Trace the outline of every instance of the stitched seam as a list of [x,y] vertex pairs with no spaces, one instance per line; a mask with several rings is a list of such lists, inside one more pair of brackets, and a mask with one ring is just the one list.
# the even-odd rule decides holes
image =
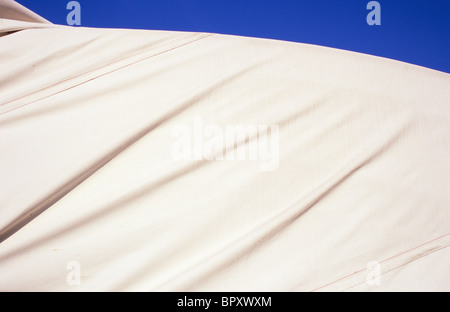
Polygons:
[[[16,107],[10,109],[0,113],[0,115],[10,112],[14,110],[56,95],[74,88],[107,75],[128,67],[152,58],[174,50],[185,46],[205,38],[214,35],[212,34],[207,34],[200,37],[178,45],[173,47],[132,62],[111,70],[107,72],[91,78],[66,88],[58,91],[51,94]],[[73,77],[66,79],[20,97],[1,104],[0,107],[18,100],[51,88],[57,86],[61,84],[78,78],[88,74],[105,68],[120,62],[128,59],[145,53],[147,51],[143,51],[121,59],[91,70]],[[197,34],[192,37],[198,36]]]
[[[0,106],[2,106],[21,99],[26,97],[40,92],[56,86],[63,83],[76,79],[88,74],[93,73],[99,70],[106,68],[119,62],[127,60],[127,59],[135,57],[142,54],[146,53],[148,51],[142,51],[136,53],[117,60],[115,60],[107,64],[101,66],[97,68],[91,69],[85,72],[72,77],[67,78],[35,91],[33,91],[27,94],[14,99],[8,101],[4,103],[0,104]],[[189,38],[195,37],[197,35],[194,35]]]
[[[376,276],[374,277],[378,277],[386,274],[396,270],[409,264],[418,260],[426,257],[434,253],[444,249],[448,247],[450,247],[450,245],[446,245],[448,246],[444,246],[433,251],[428,254],[421,256],[420,256],[415,259],[413,259],[395,267],[391,269]],[[360,285],[364,283],[365,282],[361,282],[361,283],[356,284],[347,288],[345,291],[347,291],[352,288],[358,287]]]
[[[450,235],[450,233],[448,233],[433,239],[427,242],[414,247],[395,255],[378,262],[379,264],[384,263],[393,259],[400,256],[410,252],[416,249],[424,246],[431,243]],[[356,271],[352,273],[342,277],[334,281],[321,286],[310,291],[314,292],[321,289],[340,282],[350,277],[360,273],[368,269],[369,268],[364,268]],[[384,274],[393,270],[395,269],[392,269],[388,271],[383,273]],[[397,267],[397,268],[401,266],[401,265]]]

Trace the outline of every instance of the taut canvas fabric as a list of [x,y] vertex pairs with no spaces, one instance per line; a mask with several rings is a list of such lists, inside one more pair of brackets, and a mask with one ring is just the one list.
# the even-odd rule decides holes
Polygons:
[[[450,78],[446,73],[379,57],[306,44],[206,33],[73,27],[52,24],[14,2],[0,0],[0,291],[450,291]],[[228,132],[243,136],[227,145]]]

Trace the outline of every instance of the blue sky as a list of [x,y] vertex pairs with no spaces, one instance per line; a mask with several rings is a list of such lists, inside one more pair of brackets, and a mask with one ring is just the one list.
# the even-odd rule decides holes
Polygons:
[[[148,29],[208,32],[275,39],[314,44],[365,53],[394,59],[450,73],[450,0],[379,0],[381,7],[381,25],[369,26],[366,21],[367,14],[371,11],[365,8],[370,0],[160,0],[78,0],[81,6],[81,26],[94,27]],[[69,12],[65,7],[70,0],[16,0],[20,3],[54,23],[67,24],[66,17]]]

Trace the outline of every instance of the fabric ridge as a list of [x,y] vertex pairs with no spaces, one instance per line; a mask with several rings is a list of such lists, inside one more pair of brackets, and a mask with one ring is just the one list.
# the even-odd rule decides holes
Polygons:
[[53,24],[13,1],[0,0],[0,131],[0,291],[442,291],[449,291],[450,201],[450,78],[449,74],[384,58],[308,44],[210,33],[74,27]]

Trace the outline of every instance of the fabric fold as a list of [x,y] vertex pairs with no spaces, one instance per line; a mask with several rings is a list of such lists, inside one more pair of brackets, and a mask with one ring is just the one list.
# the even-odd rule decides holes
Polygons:
[[450,136],[450,76],[445,73],[379,57],[299,43],[215,34],[145,30],[107,29],[53,25],[9,1],[0,0],[0,16],[0,106],[0,291],[315,291],[450,290],[450,283],[441,277],[448,273],[450,226]]

